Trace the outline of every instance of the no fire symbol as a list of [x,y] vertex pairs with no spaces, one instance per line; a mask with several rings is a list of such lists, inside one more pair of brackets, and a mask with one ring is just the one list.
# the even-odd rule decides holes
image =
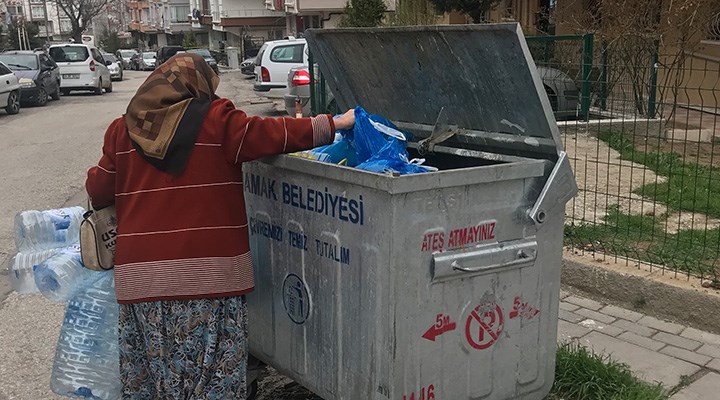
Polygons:
[[469,344],[475,349],[482,350],[490,347],[496,342],[502,332],[504,320],[502,310],[499,305],[494,303],[487,303],[476,306],[470,313],[466,321],[465,330],[466,338]]

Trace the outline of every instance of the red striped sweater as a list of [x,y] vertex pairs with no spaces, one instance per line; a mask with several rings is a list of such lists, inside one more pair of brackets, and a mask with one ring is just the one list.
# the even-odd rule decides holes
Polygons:
[[122,118],[115,120],[105,134],[102,159],[88,171],[86,189],[95,206],[99,208],[116,203],[118,222],[115,265],[116,291],[119,304],[163,300],[236,296],[250,292],[254,288],[241,169],[241,163],[270,155],[308,149],[332,142],[334,127],[333,119],[327,115],[302,119],[249,117],[225,99],[212,102],[183,174],[177,177],[154,168],[137,154],[128,135]]

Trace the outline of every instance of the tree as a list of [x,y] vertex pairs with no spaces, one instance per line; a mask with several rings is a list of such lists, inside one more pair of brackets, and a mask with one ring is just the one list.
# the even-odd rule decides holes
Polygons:
[[437,10],[443,12],[458,11],[468,15],[472,19],[474,23],[479,23],[485,21],[485,15],[496,7],[502,0],[431,0]]
[[21,49],[20,39],[18,36],[18,29],[20,26],[24,27],[26,36],[28,38],[30,49],[38,48],[44,46],[45,40],[36,36],[39,34],[39,26],[35,23],[14,21],[10,24],[8,33],[9,35],[9,44],[12,49]]
[[70,21],[71,25],[71,33],[73,38],[79,43],[81,42],[81,36],[91,24],[94,18],[104,12],[109,0],[58,0],[57,4],[62,11],[66,14]]
[[390,24],[396,26],[406,26],[429,25],[436,24],[438,19],[437,12],[430,0],[398,0],[396,3],[396,8],[395,12],[390,19]]
[[122,41],[119,39],[117,30],[111,27],[104,26],[101,35],[100,33],[99,43],[103,50],[109,53],[115,53],[119,49],[123,47]]
[[346,5],[344,11],[344,15],[339,26],[346,27],[374,27],[380,25],[387,10],[387,7],[384,0],[349,0]]
[[183,47],[187,49],[190,49],[195,48],[198,46],[196,36],[194,32],[190,31],[183,33]]

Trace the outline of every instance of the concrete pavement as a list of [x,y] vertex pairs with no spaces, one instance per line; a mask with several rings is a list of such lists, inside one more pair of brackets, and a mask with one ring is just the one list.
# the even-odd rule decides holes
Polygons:
[[720,336],[642,314],[634,311],[603,303],[562,290],[559,319],[558,340],[562,342],[575,341],[593,350],[597,353],[609,355],[612,359],[627,364],[637,377],[651,383],[660,383],[667,389],[676,393],[672,396],[672,400],[716,399],[720,397]]

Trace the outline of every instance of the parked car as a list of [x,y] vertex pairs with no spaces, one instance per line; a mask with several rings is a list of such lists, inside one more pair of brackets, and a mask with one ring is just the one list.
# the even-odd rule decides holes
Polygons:
[[556,118],[557,119],[571,119],[578,117],[579,92],[578,88],[574,80],[562,71],[554,68],[538,66],[538,71],[542,80]]
[[9,67],[0,62],[0,106],[9,114],[13,115],[18,113],[20,109],[20,87],[19,80]]
[[138,51],[133,49],[121,49],[116,51],[115,55],[116,59],[121,60],[123,70],[127,70],[132,69],[132,64],[131,60],[134,55],[138,54]]
[[254,86],[255,91],[266,97],[273,98],[283,98],[287,90],[287,80],[289,71],[294,67],[299,67],[308,64],[308,54],[306,40],[301,38],[299,39],[290,38],[288,39],[266,42],[261,48],[256,58],[256,65],[255,69],[256,79]]
[[122,62],[117,59],[113,54],[103,53],[103,57],[110,73],[111,80],[122,81],[123,79],[123,69]]
[[183,52],[187,50],[181,46],[165,46],[161,47],[157,50],[156,60],[157,60],[155,68],[156,67],[162,64],[170,58],[179,52]]
[[209,50],[204,48],[198,49],[190,49],[185,52],[190,53],[194,53],[199,55],[203,57],[205,61],[209,64],[216,74],[219,74],[219,70],[217,61],[212,55]]
[[310,107],[310,76],[308,66],[300,66],[298,67],[294,67],[289,71],[287,79],[287,91],[284,97],[285,108],[287,113],[292,116],[296,115],[295,109],[297,100],[300,100],[302,107],[303,116],[309,116],[311,112]]
[[61,91],[63,95],[67,95],[72,91],[92,91],[97,95],[102,95],[104,90],[109,94],[113,89],[109,71],[101,54],[96,47],[85,44],[71,43],[73,44],[65,44],[51,45],[49,49],[49,54],[58,65],[60,69],[61,77]]
[[156,53],[152,52],[144,52],[140,59],[139,70],[143,70],[145,71],[150,70],[154,70],[156,67]]
[[[577,117],[578,111],[579,91],[574,80],[558,69],[539,66],[538,71],[551,104],[556,119],[569,119]],[[299,97],[301,102],[304,116],[309,116],[311,112],[310,107],[310,76],[308,66],[292,67],[287,77],[287,88],[284,98],[286,112],[291,116],[295,116],[295,109],[296,101]],[[332,100],[332,93],[328,91],[329,100]]]
[[256,58],[252,56],[252,58],[245,59],[240,65],[241,71],[241,73],[247,76],[255,76],[255,62]]
[[61,79],[58,66],[45,52],[39,51],[9,51],[0,54],[0,60],[14,72],[18,79],[21,87],[20,94],[20,101],[25,104],[34,104],[40,106],[46,105],[50,97],[56,100],[60,100],[60,93]]

